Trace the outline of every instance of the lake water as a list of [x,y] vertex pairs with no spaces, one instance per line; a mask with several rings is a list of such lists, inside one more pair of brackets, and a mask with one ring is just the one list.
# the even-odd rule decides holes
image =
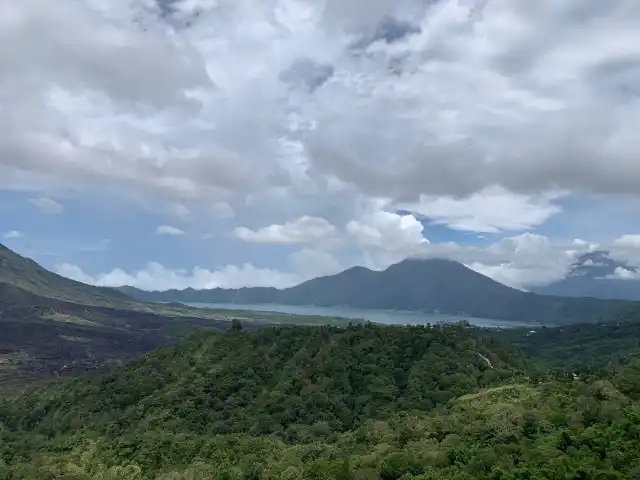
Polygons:
[[355,319],[363,319],[373,322],[388,324],[398,324],[402,325],[413,324],[433,324],[443,322],[456,322],[464,319],[473,325],[491,328],[525,326],[535,326],[526,323],[442,314],[432,314],[414,311],[383,310],[375,309],[362,309],[343,307],[295,306],[275,304],[214,304],[192,303],[191,306],[202,308],[207,308],[254,311],[259,312],[275,312],[296,315],[305,315],[348,318]]

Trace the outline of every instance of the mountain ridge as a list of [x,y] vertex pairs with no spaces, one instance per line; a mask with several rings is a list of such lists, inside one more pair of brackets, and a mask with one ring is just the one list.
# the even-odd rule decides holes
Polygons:
[[315,278],[289,288],[279,289],[268,287],[199,290],[191,289],[148,292],[128,287],[121,289],[136,299],[153,302],[267,304],[330,306],[375,309],[406,310],[465,315],[504,320],[550,323],[559,322],[595,321],[613,316],[630,306],[631,302],[620,300],[605,300],[590,298],[568,298],[540,295],[511,288],[470,269],[459,262],[442,259],[409,258],[380,271],[374,271],[362,267],[352,268],[334,275]]
[[0,283],[9,284],[40,296],[52,298],[80,304],[130,308],[136,302],[133,298],[118,290],[106,287],[99,287],[85,284],[59,275],[46,269],[33,260],[22,256],[0,243]]

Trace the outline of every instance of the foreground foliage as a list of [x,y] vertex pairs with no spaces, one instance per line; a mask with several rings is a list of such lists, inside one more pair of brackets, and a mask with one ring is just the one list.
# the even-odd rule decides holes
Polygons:
[[640,479],[640,366],[630,363],[607,379],[593,377],[580,380],[547,378],[535,372],[517,349],[482,332],[460,326],[425,328],[376,327],[370,325],[347,328],[299,328],[197,335],[177,346],[162,348],[109,375],[42,389],[0,404],[0,479],[175,479],[430,479]]

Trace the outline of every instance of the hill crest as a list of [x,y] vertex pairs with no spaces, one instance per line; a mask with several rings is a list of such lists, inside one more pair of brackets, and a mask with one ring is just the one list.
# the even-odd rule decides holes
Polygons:
[[46,269],[33,260],[22,256],[0,243],[0,283],[12,285],[24,290],[43,297],[48,297],[75,303],[115,307],[128,307],[136,301],[121,291],[112,288],[91,286],[66,278]]

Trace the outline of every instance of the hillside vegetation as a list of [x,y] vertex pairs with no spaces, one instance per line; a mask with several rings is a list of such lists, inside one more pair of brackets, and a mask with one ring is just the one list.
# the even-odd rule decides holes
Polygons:
[[347,328],[315,327],[197,334],[177,345],[161,348],[107,375],[68,381],[3,401],[0,406],[0,479],[358,479],[367,480],[504,479],[632,479],[640,476],[640,366],[629,364],[609,379],[562,380],[540,374],[514,346],[463,326],[402,328],[364,325]]
[[544,365],[557,371],[585,374],[606,374],[618,367],[640,357],[640,310],[632,310],[614,321],[589,324],[580,324],[551,328],[543,327],[532,330],[528,328],[507,329],[494,332],[495,337],[512,342]]

